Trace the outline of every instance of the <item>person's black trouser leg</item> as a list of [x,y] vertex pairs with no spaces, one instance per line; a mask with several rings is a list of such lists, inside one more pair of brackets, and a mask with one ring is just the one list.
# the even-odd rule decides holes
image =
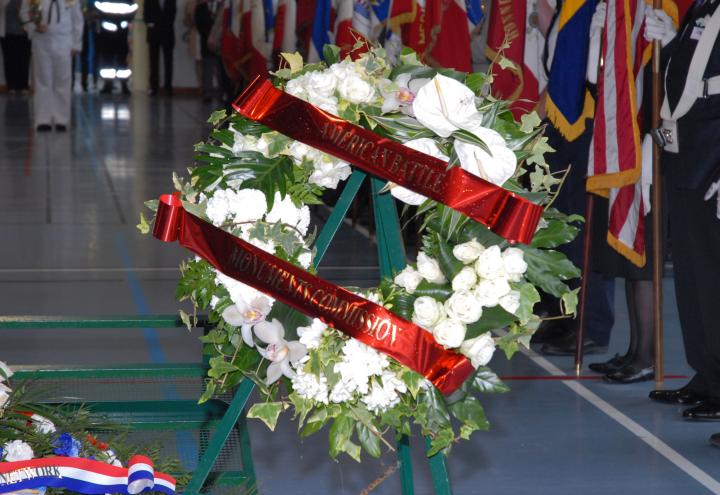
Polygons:
[[157,92],[159,85],[159,58],[160,44],[156,42],[150,42],[149,45],[150,71],[150,90],[153,92]]
[[164,74],[164,88],[167,90],[172,90],[173,66],[173,59],[174,43],[170,41],[165,41],[162,46],[163,50]]

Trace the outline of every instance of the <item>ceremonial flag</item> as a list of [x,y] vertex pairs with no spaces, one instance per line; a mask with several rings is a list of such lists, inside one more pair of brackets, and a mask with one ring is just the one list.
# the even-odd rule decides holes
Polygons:
[[481,22],[484,16],[480,0],[465,0],[466,6],[467,16],[469,25],[469,29],[472,35],[478,34],[481,26]]
[[567,140],[573,141],[585,131],[585,119],[593,115],[593,101],[586,87],[586,76],[589,41],[590,22],[597,2],[593,0],[565,0],[562,4],[557,23],[557,40],[549,75],[546,107],[548,118]]
[[308,58],[308,62],[317,62],[323,59],[323,47],[327,44],[331,43],[330,37],[331,23],[331,15],[332,11],[331,0],[317,0],[315,9],[315,13],[312,26],[312,30]]
[[335,43],[340,49],[340,57],[343,58],[351,53],[359,34],[354,32],[353,26],[354,14],[354,0],[337,0],[336,15],[334,31],[335,37]]
[[296,21],[297,22],[297,0],[280,0],[275,18],[275,25],[273,47],[274,53],[282,52],[291,53],[297,51]]
[[[610,245],[637,266],[644,266],[646,260],[645,245],[645,217],[648,212],[650,175],[647,170],[643,175],[640,123],[642,114],[640,110],[643,99],[643,73],[652,56],[652,46],[643,38],[645,0],[608,0],[602,47],[603,68],[598,77],[598,99],[592,143],[590,151],[587,190],[609,198],[609,220],[607,240]],[[663,7],[677,24],[677,7],[672,1],[665,1]]]
[[258,76],[267,77],[270,45],[266,40],[264,5],[263,0],[242,0],[242,30],[241,34],[243,41],[243,46],[247,48],[250,56],[246,68],[247,78],[251,80]]
[[296,0],[297,6],[297,17],[295,29],[296,36],[298,40],[298,46],[301,53],[305,59],[308,59],[309,52],[316,8],[316,0]]
[[427,45],[428,33],[426,7],[426,0],[415,0],[415,14],[410,22],[402,27],[402,44],[412,49],[417,53],[419,58],[424,61],[424,57]]
[[426,13],[428,26],[432,26],[427,33],[427,43],[424,60],[432,66],[452,68],[464,72],[472,72],[470,41],[465,0],[426,0]]

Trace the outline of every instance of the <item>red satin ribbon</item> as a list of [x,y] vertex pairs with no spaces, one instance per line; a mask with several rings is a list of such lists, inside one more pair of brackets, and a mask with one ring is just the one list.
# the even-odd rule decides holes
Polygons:
[[269,80],[257,77],[232,105],[236,111],[248,118],[261,123],[285,135],[351,163],[365,171],[398,184],[444,204],[483,224],[510,242],[530,243],[542,213],[541,207],[458,167],[448,168],[448,163],[412,149],[334,116],[302,100],[275,88]]
[[307,272],[256,247],[202,220],[184,210],[180,199],[173,195],[162,195],[160,200],[152,235],[166,242],[178,241],[180,245],[201,256],[226,275],[255,288],[309,316],[319,318],[327,324],[393,358],[426,377],[445,395],[457,389],[474,370],[470,362],[463,356],[440,346],[429,332],[382,307]]

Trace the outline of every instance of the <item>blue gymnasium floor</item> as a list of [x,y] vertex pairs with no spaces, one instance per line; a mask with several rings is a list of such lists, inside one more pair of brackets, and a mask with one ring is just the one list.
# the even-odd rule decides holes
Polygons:
[[[172,189],[171,170],[182,172],[191,161],[192,145],[204,135],[204,119],[212,109],[193,99],[149,99],[142,95],[129,98],[76,95],[74,106],[75,129],[72,133],[35,135],[29,130],[29,104],[25,99],[0,97],[0,314],[116,314],[173,313],[179,307],[173,298],[178,264],[185,254],[175,246],[165,245],[137,233],[135,226],[144,201]],[[490,364],[513,388],[509,394],[485,397],[483,402],[493,428],[456,447],[448,461],[455,494],[509,494],[691,494],[720,493],[720,451],[707,444],[708,436],[720,430],[720,424],[691,424],[680,419],[681,408],[654,404],[646,398],[654,384],[608,385],[596,379],[572,380],[557,379],[574,373],[571,358],[545,359],[531,353],[517,356],[510,364],[499,353]],[[260,494],[357,494],[394,462],[392,453],[360,465],[349,459],[329,460],[324,433],[300,442],[294,435],[294,425],[284,419],[273,434],[257,421],[250,424]],[[181,330],[150,330],[144,332],[76,330],[72,332],[52,330],[0,333],[0,359],[16,364],[163,362],[199,360],[197,336]],[[371,284],[377,270],[366,238],[347,228],[334,245],[321,274],[340,283]],[[691,373],[684,361],[672,281],[665,280],[666,372],[671,376]],[[625,350],[628,326],[622,284],[618,283],[616,324],[608,356],[591,356],[588,361],[601,360]],[[414,446],[416,493],[432,494],[429,474],[418,440]],[[396,472],[371,493],[399,494],[400,481]],[[665,382],[670,389],[685,383],[682,378]]]

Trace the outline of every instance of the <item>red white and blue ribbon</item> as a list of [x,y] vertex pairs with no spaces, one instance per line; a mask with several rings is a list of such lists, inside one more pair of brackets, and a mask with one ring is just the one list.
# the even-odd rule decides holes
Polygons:
[[115,466],[100,461],[71,457],[51,457],[12,462],[0,462],[0,494],[6,494],[45,487],[61,488],[88,495],[112,493],[134,495],[150,490],[171,495],[175,495],[176,479],[166,474],[154,471],[153,462],[147,457],[136,455],[131,458],[127,468]]

